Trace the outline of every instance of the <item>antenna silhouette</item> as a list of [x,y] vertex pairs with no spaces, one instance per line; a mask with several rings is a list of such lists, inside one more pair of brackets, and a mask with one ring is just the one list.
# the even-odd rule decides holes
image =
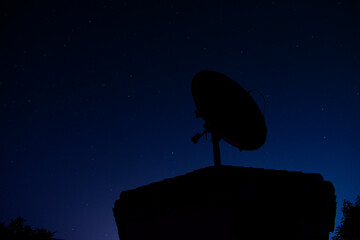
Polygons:
[[214,162],[214,166],[221,166],[219,142],[222,139],[241,150],[255,150],[261,147],[265,142],[267,134],[267,130],[263,114],[260,110],[256,103],[245,89],[228,77],[220,73],[213,71],[201,71],[195,75],[192,81],[192,96],[197,109],[195,112],[197,117],[201,117],[205,120],[204,133],[194,135],[191,140],[195,143],[205,134],[211,133],[213,146]]

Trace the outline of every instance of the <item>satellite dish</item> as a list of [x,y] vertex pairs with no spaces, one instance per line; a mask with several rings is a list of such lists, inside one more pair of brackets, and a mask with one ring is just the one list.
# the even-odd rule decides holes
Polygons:
[[220,156],[216,159],[219,154],[215,148],[218,148],[218,142],[221,138],[241,150],[255,150],[259,148],[264,144],[267,134],[267,130],[263,114],[260,110],[256,103],[246,90],[230,78],[220,73],[213,71],[201,71],[195,75],[192,81],[192,93],[195,104],[197,108],[197,115],[205,120],[205,132],[194,136],[192,140],[196,143],[199,138],[206,132],[212,133],[214,146],[215,165],[220,165]]

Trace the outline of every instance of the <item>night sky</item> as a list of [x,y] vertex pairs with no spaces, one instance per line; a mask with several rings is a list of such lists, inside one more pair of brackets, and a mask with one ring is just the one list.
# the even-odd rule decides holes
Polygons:
[[[195,145],[190,141],[191,137],[202,130],[203,120],[195,118],[195,107],[191,94],[191,82],[194,75],[201,70],[215,70],[230,77],[247,89],[259,89],[267,99],[265,118],[268,130],[268,137],[263,147],[255,151],[240,151],[224,141],[220,142],[222,164],[227,165],[319,173],[335,185],[338,207],[336,224],[340,223],[342,199],[353,201],[360,192],[360,9],[358,1],[147,1],[8,1],[0,2],[0,222],[6,223],[21,215],[32,227],[43,227],[56,232],[55,237],[68,240],[118,240],[112,209],[121,191],[130,189],[213,165],[211,141],[203,138]],[[263,110],[262,98],[254,92],[253,96]]]

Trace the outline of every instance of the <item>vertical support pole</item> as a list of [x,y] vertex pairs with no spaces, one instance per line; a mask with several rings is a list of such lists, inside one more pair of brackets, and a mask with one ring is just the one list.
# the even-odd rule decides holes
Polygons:
[[214,165],[215,167],[219,167],[221,166],[220,151],[219,145],[220,137],[218,133],[211,132],[212,136],[213,149],[214,159]]

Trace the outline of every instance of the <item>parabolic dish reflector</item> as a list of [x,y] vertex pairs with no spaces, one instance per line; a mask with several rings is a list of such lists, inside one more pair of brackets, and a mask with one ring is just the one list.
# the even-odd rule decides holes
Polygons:
[[266,140],[267,130],[263,115],[256,103],[246,90],[237,83],[228,77],[220,73],[213,71],[201,71],[194,76],[192,83],[192,94],[199,116],[204,119],[208,128],[213,132],[219,133],[223,139],[241,150],[255,150],[261,147]]

